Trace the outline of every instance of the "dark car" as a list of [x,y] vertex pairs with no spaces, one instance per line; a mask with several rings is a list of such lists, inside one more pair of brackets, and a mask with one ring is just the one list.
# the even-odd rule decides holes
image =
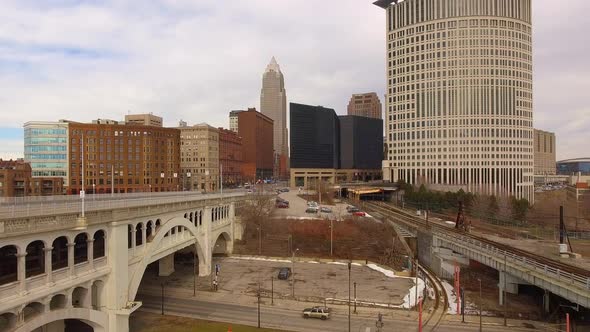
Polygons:
[[280,269],[278,275],[278,279],[283,280],[287,280],[291,274],[291,269],[287,267],[284,267]]
[[349,207],[351,208],[347,208],[348,212],[352,214],[359,212],[361,211],[358,208],[354,207]]
[[282,201],[277,203],[276,202],[276,207],[279,208],[289,208],[289,203],[286,201]]

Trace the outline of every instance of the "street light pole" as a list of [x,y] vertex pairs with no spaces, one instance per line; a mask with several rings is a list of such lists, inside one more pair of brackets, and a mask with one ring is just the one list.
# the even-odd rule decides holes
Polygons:
[[503,288],[503,292],[502,297],[503,297],[504,317],[504,326],[507,326],[507,307],[506,300],[507,302],[506,295],[506,283],[507,273],[506,275],[507,267],[507,257],[505,253],[504,258],[504,273]]
[[479,283],[479,292],[480,297],[479,302],[480,302],[479,309],[479,319],[480,317],[479,324],[479,331],[481,332],[482,330],[482,292],[481,283],[481,279],[478,279]]
[[333,219],[330,219],[330,256],[333,256]]
[[351,308],[350,304],[351,300],[351,282],[350,284],[351,278],[351,262],[348,262],[348,332],[352,331],[351,330]]
[[193,296],[196,296],[196,263],[197,255],[196,250],[193,257]]
[[297,247],[292,253],[292,270],[291,268],[292,276],[292,295],[293,299],[295,297],[294,293],[295,283],[295,278],[294,263],[295,253],[300,250]]
[[164,282],[162,282],[161,285],[161,315],[164,315]]
[[354,312],[356,315],[357,311],[357,300],[356,289],[357,283],[355,280],[354,285]]
[[260,289],[260,282],[258,285],[257,301],[258,319],[258,328],[262,327],[261,326],[260,321]]

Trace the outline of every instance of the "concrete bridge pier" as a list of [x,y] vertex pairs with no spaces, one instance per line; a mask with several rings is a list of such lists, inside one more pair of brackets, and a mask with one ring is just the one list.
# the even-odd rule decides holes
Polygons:
[[507,293],[518,295],[518,285],[521,284],[527,285],[530,284],[522,280],[503,271],[499,271],[499,281],[498,285],[499,293],[499,304],[502,305],[504,304],[504,288]]
[[129,259],[128,254],[128,225],[125,223],[113,222],[111,225],[110,239],[108,247],[108,257],[118,258],[110,260],[111,271],[105,284],[106,298],[106,304],[108,320],[108,324],[107,331],[129,332],[129,316],[132,311],[125,309],[128,307],[129,267],[128,263]]
[[158,261],[159,266],[158,273],[159,276],[170,276],[175,271],[174,264],[174,253],[171,254],[162,258]]

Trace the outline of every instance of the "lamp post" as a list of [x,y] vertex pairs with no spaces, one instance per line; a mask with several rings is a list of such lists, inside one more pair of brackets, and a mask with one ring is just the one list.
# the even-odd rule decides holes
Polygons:
[[292,253],[292,270],[291,268],[292,276],[292,295],[293,299],[295,297],[294,293],[295,283],[295,278],[294,263],[295,253],[300,250],[297,247]]
[[333,219],[330,219],[330,255],[332,258],[333,254]]
[[348,331],[350,332],[351,330],[351,308],[350,304],[351,300],[351,262],[348,262]]
[[478,278],[479,286],[479,324],[479,331],[481,332],[482,330],[482,292],[481,279]]

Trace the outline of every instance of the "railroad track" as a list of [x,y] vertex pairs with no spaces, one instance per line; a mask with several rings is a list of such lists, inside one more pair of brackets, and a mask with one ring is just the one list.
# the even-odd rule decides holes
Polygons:
[[[428,279],[435,292],[435,298],[434,309],[428,317],[423,323],[423,328],[427,331],[436,331],[443,320],[447,312],[448,308],[448,298],[445,290],[441,280],[438,276],[427,267],[419,264],[418,267],[420,271],[421,269],[423,275]],[[390,220],[386,220],[389,222],[396,228],[394,223]],[[407,253],[411,255],[411,252]]]
[[448,306],[448,301],[446,291],[445,291],[441,281],[435,274],[426,267],[419,265],[419,268],[423,273],[430,281],[435,290],[435,304],[433,312],[429,316],[423,324],[423,328],[429,328],[429,331],[436,331],[439,326],[443,320],[447,312]]
[[590,271],[585,269],[531,253],[527,251],[494,241],[488,239],[482,236],[457,230],[453,227],[446,227],[437,223],[431,222],[428,223],[424,220],[392,206],[388,204],[380,202],[372,202],[368,203],[364,203],[365,206],[386,216],[394,217],[398,221],[412,228],[435,229],[442,233],[453,235],[459,235],[464,236],[504,251],[512,253],[518,256],[525,257],[531,261],[535,261],[543,265],[546,265],[559,270],[583,277],[590,278]]

